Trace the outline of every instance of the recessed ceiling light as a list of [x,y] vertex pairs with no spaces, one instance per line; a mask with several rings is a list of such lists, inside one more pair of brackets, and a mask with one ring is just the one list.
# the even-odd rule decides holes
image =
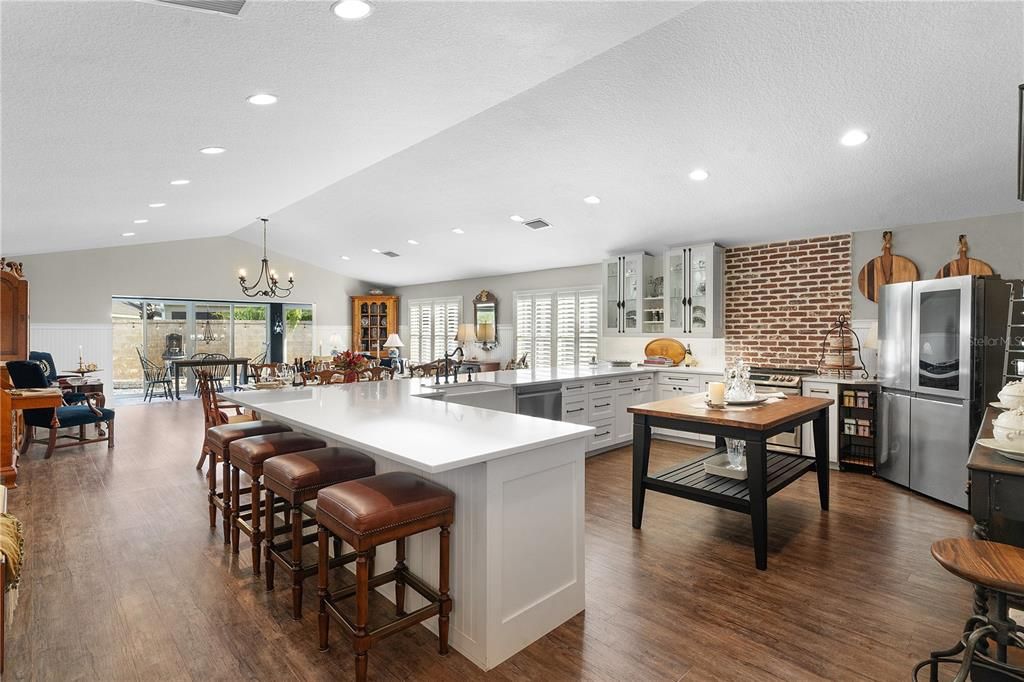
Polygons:
[[246,98],[248,102],[255,105],[268,105],[276,103],[279,98],[275,95],[267,93],[257,93]]
[[166,206],[166,203],[153,203],[147,204],[151,208],[158,208]]
[[341,259],[346,261],[351,260],[349,256],[347,256],[343,255],[342,257],[341,255]]
[[200,149],[200,153],[208,155],[216,155],[224,153],[226,150],[225,148],[213,146]]
[[598,196],[591,195],[584,198],[583,201],[588,204],[599,204],[601,200]]
[[415,240],[411,239],[407,240],[407,243],[411,245],[419,245],[419,242]]
[[125,232],[120,236],[125,237],[130,237],[135,236],[136,233],[134,232]]
[[178,179],[170,181],[172,182],[169,184],[178,186],[179,185],[186,185],[190,183],[190,180],[186,179]]
[[144,224],[149,222],[148,219],[137,219],[132,222],[135,224]]
[[512,215],[508,217],[513,221],[521,223],[525,221],[525,220],[522,216],[518,215]]
[[460,234],[460,235],[465,233],[463,229],[459,228],[455,228],[451,230],[453,231],[452,232],[456,234]]
[[710,176],[706,170],[698,168],[690,172],[688,176],[691,180],[698,181],[702,181],[706,180]]
[[381,250],[376,248],[374,248],[370,250],[374,253],[381,253]]
[[340,18],[347,20],[358,20],[367,17],[373,10],[372,6],[364,0],[340,0],[333,4],[331,8],[334,14]]
[[852,129],[843,135],[840,141],[843,146],[857,146],[867,141],[869,137],[868,134],[861,130],[857,129]]

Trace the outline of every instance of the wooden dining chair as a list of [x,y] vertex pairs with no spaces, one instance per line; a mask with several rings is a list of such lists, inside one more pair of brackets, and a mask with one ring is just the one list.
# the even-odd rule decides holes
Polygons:
[[362,371],[359,374],[358,381],[380,381],[386,379],[394,379],[394,371],[391,367],[375,366]]
[[311,384],[319,384],[344,383],[344,374],[338,370],[332,369],[319,370],[304,372],[300,374],[304,385]]

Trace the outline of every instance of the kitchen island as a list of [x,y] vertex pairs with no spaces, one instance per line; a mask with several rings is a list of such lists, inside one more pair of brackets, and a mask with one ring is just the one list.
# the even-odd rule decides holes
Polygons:
[[[584,609],[584,453],[590,427],[470,406],[447,400],[438,389],[418,381],[403,380],[231,392],[230,400],[333,444],[353,447],[374,457],[377,473],[400,470],[413,472],[444,485],[456,493],[455,521],[451,528],[451,646],[487,671]],[[430,532],[409,538],[406,563],[412,571],[436,588],[438,567],[438,537]],[[379,549],[376,562],[379,571],[387,571],[394,560],[392,545]],[[410,593],[406,607],[410,611],[426,603]],[[446,389],[454,396],[477,389],[460,384],[461,389]],[[379,591],[393,601],[392,585]],[[436,617],[424,624],[436,633]]]

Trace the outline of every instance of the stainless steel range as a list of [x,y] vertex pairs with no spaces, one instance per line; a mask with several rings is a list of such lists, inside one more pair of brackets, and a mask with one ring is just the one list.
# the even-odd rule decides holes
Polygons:
[[[759,392],[780,392],[786,395],[801,395],[802,377],[814,374],[812,370],[800,370],[756,367],[752,367],[750,376],[753,383],[759,388]],[[770,437],[767,442],[768,450],[790,454],[801,454],[801,427],[797,426],[793,431]]]

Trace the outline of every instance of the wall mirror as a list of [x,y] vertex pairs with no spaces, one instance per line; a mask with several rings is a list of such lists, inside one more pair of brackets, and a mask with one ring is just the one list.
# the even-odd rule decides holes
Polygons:
[[476,340],[480,343],[484,350],[491,350],[497,345],[496,336],[497,304],[495,296],[487,290],[483,290],[473,299]]

